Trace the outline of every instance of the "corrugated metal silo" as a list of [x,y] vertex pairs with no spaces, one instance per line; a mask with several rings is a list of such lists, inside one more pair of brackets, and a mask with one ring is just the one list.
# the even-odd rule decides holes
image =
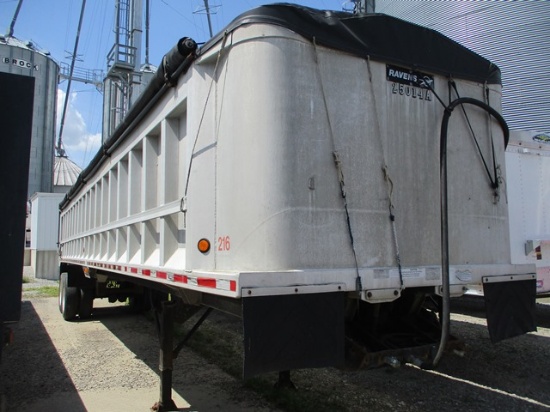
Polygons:
[[35,78],[35,86],[32,129],[32,134],[29,169],[28,194],[29,199],[35,192],[53,192],[53,170],[57,89],[59,69],[58,65],[47,53],[40,51],[30,42],[24,42],[10,36],[0,36],[0,72],[15,74]]
[[503,114],[511,129],[550,131],[550,100],[547,95],[550,88],[549,64],[550,48],[550,1],[429,1],[421,0],[413,1],[377,0],[375,11],[393,16],[434,29],[457,41],[498,65],[502,72],[503,92]]

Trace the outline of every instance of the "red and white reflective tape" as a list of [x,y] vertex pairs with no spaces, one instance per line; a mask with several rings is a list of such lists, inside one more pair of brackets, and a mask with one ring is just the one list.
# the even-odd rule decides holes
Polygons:
[[106,269],[133,276],[141,276],[147,278],[154,278],[169,281],[173,283],[187,285],[198,288],[201,288],[232,292],[237,292],[237,284],[236,280],[225,279],[221,279],[210,277],[192,276],[186,273],[181,273],[169,272],[131,266],[123,266],[119,265],[88,261],[84,262],[67,259],[66,261],[70,263],[75,263],[93,268],[97,268]]
[[235,292],[236,290],[236,280],[231,280],[221,279],[201,277],[195,277],[184,275],[183,278],[183,283],[194,286]]

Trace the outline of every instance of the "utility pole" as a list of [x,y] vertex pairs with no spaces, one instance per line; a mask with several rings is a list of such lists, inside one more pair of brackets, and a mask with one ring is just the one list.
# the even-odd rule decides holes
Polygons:
[[210,37],[213,37],[213,33],[212,26],[211,22],[210,9],[209,5],[208,0],[204,0],[205,9],[206,11]]
[[218,4],[213,5],[209,3],[209,0],[203,0],[204,6],[205,7],[199,7],[192,13],[197,14],[206,14],[210,37],[213,37],[213,30],[212,26],[211,17],[212,14],[216,14],[217,10],[222,6]]
[[354,4],[354,11],[353,9],[354,14],[361,14],[374,13],[375,11],[375,0],[353,0]]

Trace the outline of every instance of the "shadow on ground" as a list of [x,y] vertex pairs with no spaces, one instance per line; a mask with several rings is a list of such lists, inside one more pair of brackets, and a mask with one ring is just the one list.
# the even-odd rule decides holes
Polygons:
[[64,404],[70,404],[72,412],[87,412],[70,377],[31,301],[23,301],[21,305],[21,318],[18,323],[11,325],[14,335],[14,343],[4,350],[0,366],[0,375],[2,380],[0,390],[4,395],[7,410],[32,412],[31,405],[38,400],[49,398],[51,410],[57,410],[55,404],[58,399],[63,399]]

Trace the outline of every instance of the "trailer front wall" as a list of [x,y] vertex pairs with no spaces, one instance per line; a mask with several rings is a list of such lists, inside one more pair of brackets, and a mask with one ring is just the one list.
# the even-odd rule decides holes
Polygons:
[[[396,246],[389,217],[390,184],[384,178],[383,167],[385,163],[393,184],[392,201],[396,218],[396,232],[403,265],[412,267],[438,265],[440,261],[439,168],[439,136],[443,107],[429,91],[419,88],[403,90],[387,79],[387,65],[314,45],[285,29],[268,25],[255,25],[237,29],[226,42],[216,70],[217,54],[207,55],[208,64],[199,62],[198,73],[217,70],[208,106],[199,130],[188,195],[188,221],[190,238],[210,237],[218,242],[210,255],[191,254],[190,266],[214,270],[240,270],[261,271],[321,268],[329,269],[348,268],[354,265],[337,171],[333,159],[333,150],[340,154],[356,250],[361,267],[396,267]],[[451,243],[451,263],[455,265],[510,264],[505,196],[495,200],[462,113],[452,118],[449,136]],[[488,135],[493,135],[497,162],[502,163],[504,150],[502,131],[481,111],[468,107],[467,111],[485,155],[492,153]],[[457,80],[460,95],[484,100],[484,85]],[[447,79],[435,75],[435,91],[446,101],[457,97],[450,94]],[[203,101],[211,79],[201,75],[202,89],[190,95],[190,101]],[[500,88],[492,85],[489,91],[490,103],[498,108],[500,104]],[[194,124],[198,125],[203,112],[194,112]],[[230,248],[226,248],[223,241],[230,238]]]

